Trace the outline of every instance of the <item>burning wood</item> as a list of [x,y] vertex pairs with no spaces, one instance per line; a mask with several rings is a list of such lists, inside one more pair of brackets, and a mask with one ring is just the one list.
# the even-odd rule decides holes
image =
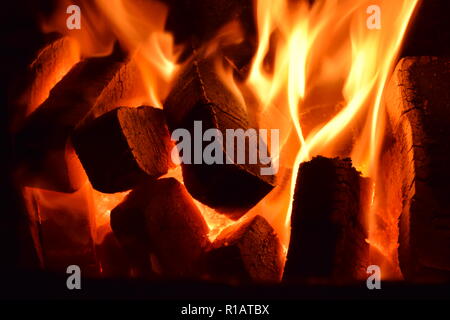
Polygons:
[[[79,61],[79,55],[78,48],[74,40],[54,33],[45,35],[23,31],[8,38],[14,42],[21,43],[19,50],[14,51],[14,46],[4,45],[9,49],[4,51],[5,55],[4,59],[8,61],[4,69],[4,78],[8,80],[8,89],[1,117],[4,122],[1,126],[5,135],[5,143],[12,140],[11,138],[22,124],[26,116],[45,100],[50,90],[71,67]],[[2,250],[5,263],[18,263],[23,268],[43,268],[43,257],[40,242],[37,218],[29,197],[23,192],[23,188],[14,171],[15,165],[8,142],[3,148],[2,177],[2,189],[1,193],[5,199],[2,203],[7,209],[3,220],[1,233],[3,237],[1,241],[8,250]],[[20,41],[24,37],[32,37],[26,41]],[[26,42],[26,47],[22,45]]]
[[263,217],[259,215],[238,225],[227,228],[221,233],[212,245],[212,249],[206,256],[206,264],[207,268],[206,272],[213,280],[230,283],[241,283],[254,282],[258,283],[277,282],[281,281],[282,267],[282,248],[279,240],[274,230],[271,226]]
[[94,188],[102,192],[111,193],[129,190],[144,180],[150,178],[156,178],[167,173],[170,163],[171,142],[169,132],[165,123],[163,111],[155,108],[142,106],[138,108],[118,108],[109,112],[76,130],[72,138],[76,152]]
[[135,251],[141,251],[154,253],[163,275],[170,277],[191,277],[198,273],[197,263],[209,244],[208,235],[208,228],[201,214],[183,185],[173,178],[169,178],[148,182],[132,191],[122,203],[111,212],[111,225],[114,232],[121,243]]
[[[71,45],[64,40],[41,52],[37,58],[27,104],[39,108],[30,116],[17,136],[20,187],[27,185],[67,192],[79,189],[87,175],[96,189],[108,193],[134,189],[110,214],[113,233],[108,233],[94,252],[92,230],[95,224],[89,208],[69,210],[64,205],[70,194],[52,193],[53,199],[36,199],[35,238],[41,237],[46,265],[62,270],[65,265],[76,263],[84,267],[103,265],[104,274],[179,277],[208,276],[214,280],[230,282],[278,282],[282,278],[283,252],[280,240],[287,240],[289,231],[285,216],[292,213],[292,235],[285,278],[344,282],[366,276],[369,241],[376,248],[376,241],[368,240],[363,215],[368,198],[369,183],[353,168],[350,160],[317,158],[301,165],[291,213],[291,168],[296,169],[308,154],[333,153],[340,144],[351,145],[355,159],[367,161],[370,168],[378,168],[375,150],[378,142],[379,98],[383,93],[385,79],[418,1],[383,1],[383,29],[377,13],[372,18],[365,4],[353,1],[309,1],[255,1],[255,20],[251,16],[251,0],[161,0],[171,5],[170,11],[153,0],[118,6],[113,11],[108,1],[100,0],[93,6],[83,6],[83,30],[67,31],[62,12],[42,24],[43,30],[57,30],[75,35],[86,60],[76,65],[51,92],[46,101],[42,101],[57,80],[45,78],[46,67],[39,68],[41,61],[53,72],[58,69],[49,62],[54,55],[57,61]],[[401,162],[386,158],[402,171],[391,175],[400,182],[387,188],[416,193],[396,194],[401,207],[404,197],[426,197],[438,189],[432,178],[428,190],[413,179],[402,185],[404,177],[417,179],[422,169],[433,178],[437,174],[429,168],[441,169],[447,181],[443,158],[424,132],[443,141],[444,134],[431,126],[417,125],[418,140],[396,137],[408,147],[399,151],[412,164],[403,168]],[[449,258],[435,259],[441,251],[422,252],[436,242],[429,241],[418,254],[407,247],[430,233],[432,223],[448,226],[444,197],[438,193],[436,202],[404,202],[413,209],[402,216],[406,236],[400,241],[408,251],[406,265],[418,261],[428,268],[441,268]],[[275,173],[262,173],[275,168],[268,153],[261,149],[261,137],[256,132],[256,119],[267,128],[282,131],[283,183],[273,194],[261,201],[274,187]],[[179,146],[185,187],[174,179],[157,179],[168,171],[170,144],[164,115],[173,134],[180,129],[194,139],[187,148]],[[199,201],[236,220],[257,204],[250,216],[223,231],[231,221],[224,215],[217,217],[211,208],[204,208],[205,217],[213,230],[208,235],[208,227],[188,191]],[[97,58],[114,41],[122,43],[133,57],[130,61],[117,51],[111,57]],[[164,111],[149,108],[115,108],[120,105],[135,106],[150,100],[157,106],[164,104]],[[420,215],[427,204],[439,213],[427,220]],[[102,208],[95,208],[99,221],[106,218],[111,206]],[[92,201],[95,193],[86,182],[88,190],[79,200]],[[250,160],[253,137],[257,140],[257,160]],[[185,46],[184,55],[174,46],[173,39],[181,40]],[[175,33],[169,34],[162,25],[176,23]],[[125,253],[130,260],[132,270],[115,259],[125,260]],[[445,242],[449,236],[443,230],[438,238]],[[244,149],[244,161],[239,162],[239,149]],[[213,244],[207,239],[222,232]],[[165,17],[174,13],[176,19],[166,22]],[[192,155],[191,162],[184,162],[186,154]],[[205,162],[205,150],[210,150],[210,157]],[[413,115],[415,111],[405,109],[404,114]],[[416,115],[408,124],[422,119]],[[276,231],[263,217],[269,217]],[[278,162],[279,153],[270,152]],[[242,132],[242,141],[237,135],[230,132]],[[172,88],[176,73],[180,77]],[[34,195],[42,190],[30,188]],[[181,63],[187,63],[179,75]],[[414,96],[413,104],[422,102]],[[235,18],[242,20],[225,25]],[[224,69],[221,63],[233,66]],[[358,130],[367,123],[367,130]],[[39,98],[33,96],[35,88]]]
[[14,111],[17,115],[12,124],[13,129],[22,124],[24,117],[35,110],[47,97],[51,89],[80,59],[76,41],[68,37],[64,37],[53,33],[48,36],[43,46],[37,50],[35,57],[28,66],[25,74],[22,78],[20,86],[17,90],[15,101],[13,102],[16,106]]
[[[229,129],[241,129],[246,130],[251,127],[248,116],[241,102],[222,82],[217,72],[216,66],[212,60],[194,60],[179,77],[164,105],[171,131],[182,127],[188,130],[195,139],[196,134],[193,121],[200,121],[203,129],[216,129],[223,134]],[[233,218],[237,218],[263,198],[274,186],[274,175],[261,175],[260,170],[263,164],[211,164],[197,163],[183,164],[183,176],[186,187],[193,196],[200,201],[229,215]],[[236,159],[235,154],[236,150],[224,150],[228,140],[224,139],[221,145],[220,158],[224,159],[229,158]],[[190,152],[195,158],[199,155],[199,151],[194,148]],[[249,158],[248,140],[245,144],[246,159]],[[201,148],[199,156],[203,155],[203,148]]]
[[385,194],[390,216],[397,218],[400,213],[399,259],[403,275],[408,278],[422,277],[427,268],[436,271],[450,271],[450,202],[448,196],[450,189],[450,148],[448,140],[450,133],[449,111],[450,107],[450,60],[446,58],[422,57],[410,57],[400,61],[391,79],[386,95],[386,104],[390,132],[383,148],[381,163],[383,179],[387,182]]
[[80,127],[108,112],[122,105],[137,105],[145,98],[146,94],[145,82],[142,78],[142,74],[135,59],[131,57],[131,60],[124,62],[120,68],[95,102],[90,111],[78,126]]
[[113,55],[103,58],[91,58],[77,64],[55,87],[46,101],[33,113],[27,119],[24,126],[17,135],[17,147],[20,175],[27,185],[65,192],[71,192],[78,189],[84,181],[85,177],[82,173],[82,168],[68,139],[73,130],[92,108],[99,97],[110,87],[110,83],[116,74],[124,64],[124,57],[116,51]]
[[297,180],[291,219],[291,236],[284,275],[284,280],[312,280],[338,282],[352,281],[366,276],[369,248],[366,242],[367,235],[363,216],[365,205],[368,201],[369,184],[367,179],[361,178],[360,174],[352,166],[351,159],[330,159],[322,157],[317,157],[312,160],[301,164]]

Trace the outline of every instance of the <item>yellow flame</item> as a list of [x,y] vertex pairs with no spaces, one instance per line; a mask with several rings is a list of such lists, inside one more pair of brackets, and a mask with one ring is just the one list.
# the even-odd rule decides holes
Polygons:
[[[249,90],[258,102],[261,122],[267,128],[277,128],[281,130],[280,171],[276,188],[252,210],[249,214],[262,214],[274,226],[285,248],[288,248],[290,216],[292,209],[292,198],[300,164],[319,154],[330,157],[341,156],[351,156],[356,167],[374,180],[376,192],[379,147],[384,135],[382,99],[387,79],[394,65],[408,25],[419,0],[318,0],[311,4],[305,0],[292,1],[278,0],[255,0],[255,13],[258,35],[258,46],[252,62],[248,78],[244,84],[235,83],[229,70],[218,69],[227,87],[242,100],[246,100],[245,90]],[[85,9],[84,30],[70,34],[79,40],[83,56],[104,55],[109,53],[116,39],[129,51],[141,70],[147,90],[149,103],[160,107],[177,70],[178,49],[174,46],[172,35],[163,30],[168,8],[155,1],[121,0],[81,1]],[[374,221],[377,192],[369,217],[369,243],[385,254],[385,258],[390,264],[395,263],[394,249],[396,244],[391,238],[388,246],[382,246]],[[231,24],[222,30],[213,41],[206,44],[205,53],[212,54],[220,45],[241,42],[243,35],[236,24]],[[377,5],[381,11],[381,29],[369,29],[366,22],[369,17],[367,7]],[[44,23],[44,30],[58,30],[67,33],[63,19],[57,19],[55,23]],[[208,224],[211,229],[220,230],[220,225],[228,225],[229,221],[216,221],[212,214]],[[322,109],[324,114],[319,117],[309,116]],[[311,128],[305,130],[306,121]]]
[[175,49],[172,35],[164,30],[165,23],[167,15],[167,7],[159,2],[153,1],[144,2],[135,0],[96,0],[96,3],[110,24],[117,39],[123,45],[132,53],[142,74],[147,91],[149,100],[147,103],[157,107],[162,108],[162,101],[168,93],[169,87],[169,83],[177,67],[176,61],[178,57]]
[[[384,135],[380,112],[384,86],[397,58],[398,52],[418,0],[378,1],[331,0],[317,1],[311,6],[305,0],[294,3],[280,0],[260,0],[255,3],[259,42],[247,83],[264,107],[264,113],[273,113],[275,109],[285,109],[292,121],[283,130],[287,131],[281,155],[288,153],[288,149],[296,149],[296,156],[281,158],[281,165],[292,169],[288,210],[282,213],[284,224],[276,226],[279,234],[289,233],[292,198],[300,163],[307,161],[317,155],[334,156],[351,156],[356,167],[375,180],[379,145]],[[339,106],[339,110],[325,122],[314,119],[316,127],[305,135],[301,116],[318,107],[320,103],[329,105],[329,110]],[[369,17],[366,8],[375,4],[381,9],[381,29],[369,29],[366,22]],[[349,151],[339,146],[346,143],[352,146]],[[374,244],[373,233],[369,232],[369,242]],[[292,136],[295,131],[297,143]],[[371,219],[370,228],[375,227]]]

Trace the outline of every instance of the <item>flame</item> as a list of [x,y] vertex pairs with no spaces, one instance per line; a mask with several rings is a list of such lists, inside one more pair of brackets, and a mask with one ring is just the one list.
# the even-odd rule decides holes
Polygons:
[[[373,181],[373,201],[367,214],[368,234],[367,242],[372,246],[374,264],[387,267],[384,277],[401,277],[398,267],[396,233],[391,230],[387,236],[375,223],[377,217],[388,221],[391,228],[397,222],[383,215],[378,189],[383,185],[378,180],[378,158],[384,135],[384,110],[382,106],[384,87],[396,61],[405,33],[420,0],[332,0],[312,1],[255,0],[255,15],[258,37],[258,44],[246,82],[240,82],[234,79],[231,71],[217,63],[217,71],[228,88],[245,104],[249,112],[257,112],[260,128],[280,130],[280,167],[276,188],[251,210],[248,215],[261,214],[273,225],[284,247],[288,248],[293,194],[300,164],[317,155],[351,157],[356,168]],[[65,25],[65,15],[58,15],[42,23],[44,31],[58,31],[77,39],[83,57],[106,55],[111,52],[115,41],[127,50],[139,67],[146,90],[146,102],[160,108],[179,66],[177,62],[180,51],[174,44],[173,36],[163,30],[168,8],[156,1],[130,0],[75,1],[82,9],[84,19],[82,29],[68,31]],[[216,37],[202,48],[206,55],[212,55],[221,47],[243,41],[244,35],[239,24],[233,21],[221,30]],[[104,222],[108,212],[126,194],[104,195],[93,191],[92,187],[87,186],[90,196],[97,199],[96,218]],[[197,202],[209,226],[211,240],[232,222]],[[381,29],[369,29],[366,22],[369,17],[367,7],[377,5],[381,11]],[[179,166],[167,175],[182,180]],[[69,1],[61,1],[61,13],[69,5]],[[322,117],[313,117],[320,111]],[[108,203],[105,207],[98,203]]]
[[[167,7],[158,1],[126,0],[99,0],[89,1],[85,0],[74,3],[80,6],[84,17],[81,30],[67,30],[64,15],[57,15],[42,23],[44,32],[57,31],[72,37],[79,43],[83,57],[103,56],[111,53],[115,41],[119,42],[122,48],[126,49],[140,70],[146,91],[146,101],[129,100],[130,106],[146,104],[162,108],[162,102],[169,92],[171,82],[179,67],[177,62],[181,49],[174,46],[173,35],[163,30],[167,16]],[[96,212],[95,218],[98,226],[102,226],[109,221],[110,212],[128,193],[104,194],[95,190],[88,184],[86,197],[92,198],[92,205],[90,209]],[[205,218],[210,230],[209,237],[212,242],[224,227],[232,223],[231,220],[198,202],[193,200]],[[219,33],[208,45],[212,46],[205,52],[209,54],[215,52],[218,45],[222,46],[241,42],[244,36],[234,37],[239,29],[238,25],[230,25]],[[217,64],[217,70],[223,77],[228,79],[225,83],[239,96],[240,92],[232,80],[232,74]],[[183,183],[180,166],[169,171],[164,177],[173,177]],[[65,12],[65,8],[72,3],[68,1],[62,1],[56,12]]]
[[[48,98],[50,91],[70,70],[74,65],[80,61],[80,49],[77,42],[70,38],[63,38],[40,51],[37,58],[30,64],[30,69],[35,70],[39,70],[43,65],[47,66],[53,64],[53,68],[45,68],[45,73],[36,72],[32,86],[30,89],[30,95],[29,100],[24,103],[28,104],[24,115],[29,115]],[[55,50],[57,56],[55,58]]]
[[[46,19],[42,19],[41,24],[43,32],[57,32],[66,36],[74,42],[81,59],[100,56],[105,56],[111,54],[115,43],[119,43],[122,50],[126,52],[141,73],[142,84],[135,83],[137,88],[145,88],[145,92],[136,94],[141,98],[131,97],[121,103],[131,106],[149,105],[162,108],[162,102],[170,89],[170,82],[178,67],[177,61],[181,48],[175,48],[173,36],[164,30],[168,11],[165,5],[157,1],[129,0],[92,0],[66,1],[59,1],[53,15]],[[84,212],[92,217],[98,230],[109,222],[109,215],[112,209],[125,198],[128,192],[124,192],[113,194],[104,194],[95,190],[88,181],[81,189],[72,194],[68,194],[43,190],[35,188],[27,188],[23,191],[28,198],[33,197],[43,207],[55,208],[67,215]],[[69,5],[76,5],[80,7],[81,13],[81,29],[68,30],[66,23],[68,16],[66,10]],[[56,79],[50,83],[52,87],[57,83]],[[102,240],[97,237],[96,241]],[[69,70],[60,70],[65,72]]]
[[[374,181],[374,202],[368,214],[368,241],[374,249],[383,252],[385,261],[374,261],[382,265],[391,264],[386,277],[398,277],[394,270],[397,239],[393,237],[387,241],[379,238],[384,236],[377,228],[374,217],[377,213],[377,172],[379,147],[384,135],[384,128],[381,103],[386,82],[393,68],[408,25],[419,1],[400,0],[396,1],[364,1],[337,0],[317,1],[311,6],[305,1],[290,2],[284,1],[257,0],[256,5],[259,44],[247,83],[258,97],[266,113],[272,113],[275,107],[289,113],[291,122],[283,128],[286,143],[282,144],[282,155],[296,153],[296,157],[289,156],[281,159],[281,165],[291,169],[290,182],[285,182],[280,186],[290,183],[290,193],[288,197],[280,191],[278,196],[271,195],[262,202],[273,203],[272,198],[289,202],[288,206],[278,205],[284,224],[274,223],[279,235],[289,234],[290,218],[292,207],[292,196],[300,163],[310,160],[314,156],[351,156],[355,166]],[[309,111],[319,107],[321,103],[328,104],[328,111],[337,106],[340,110],[323,123],[317,122],[312,130],[305,132],[301,115],[307,115]],[[368,7],[375,4],[381,9],[382,25],[380,30],[369,29],[366,24]],[[267,61],[269,55],[274,56],[271,67]],[[268,212],[275,210],[272,206],[266,204]],[[326,95],[328,99],[322,103],[321,95]],[[289,239],[286,235],[283,239],[286,247]]]
[[106,225],[104,224],[109,224],[109,217],[112,209],[113,209],[128,195],[130,191],[114,193],[115,194],[105,194],[98,191],[94,189],[89,185],[90,192],[90,196],[92,196],[93,205],[93,209],[96,213],[95,217],[97,226],[100,227]]
[[[126,50],[137,65],[142,75],[144,86],[146,90],[146,98],[138,103],[129,101],[135,106],[146,104],[162,108],[162,101],[168,93],[172,76],[176,71],[178,66],[176,62],[181,52],[181,47],[175,48],[173,36],[164,30],[165,23],[168,11],[165,5],[156,1],[134,0],[80,0],[78,1],[61,1],[53,16],[41,23],[44,32],[56,31],[69,36],[77,40],[81,49],[81,57],[105,56],[111,53],[115,42],[119,43],[122,49]],[[66,26],[66,7],[74,4],[78,5],[82,14],[81,29],[69,30]]]
[[96,3],[110,24],[116,37],[122,45],[132,53],[142,74],[148,93],[148,103],[156,107],[162,108],[162,99],[167,95],[170,88],[169,83],[173,75],[177,69],[176,61],[180,52],[176,52],[172,35],[164,31],[164,27],[167,16],[167,7],[159,2],[153,1],[146,1],[136,0],[132,1],[116,0],[97,0]]

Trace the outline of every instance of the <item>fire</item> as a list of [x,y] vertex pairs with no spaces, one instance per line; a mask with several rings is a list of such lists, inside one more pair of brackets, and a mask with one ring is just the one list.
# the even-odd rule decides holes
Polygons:
[[[37,74],[35,79],[36,83],[43,85],[38,91],[37,88],[32,88],[31,91],[26,112],[26,116],[30,114],[41,104],[48,98],[50,91],[70,70],[74,65],[80,61],[80,49],[78,43],[72,39],[62,39],[58,46],[65,46],[68,52],[66,57],[54,68],[53,72],[47,72],[44,74]],[[52,50],[49,50],[44,50],[39,53],[39,56],[30,67],[33,68],[40,68],[39,64],[44,60],[55,58],[48,52]]]
[[[70,1],[60,1],[53,16],[41,23],[44,32],[58,32],[69,37],[76,45],[82,58],[108,55],[112,52],[114,44],[118,42],[123,50],[127,52],[140,71],[142,80],[142,86],[146,91],[139,95],[139,99],[131,98],[123,104],[133,107],[147,105],[162,108],[162,101],[168,93],[172,76],[177,70],[178,66],[176,62],[181,49],[175,47],[172,35],[164,30],[167,13],[167,7],[158,1],[124,0],[81,0],[74,3]],[[84,187],[73,194],[68,194],[53,192],[32,188],[28,188],[25,192],[28,198],[33,198],[47,206],[57,206],[59,210],[71,214],[75,212],[84,210],[94,217],[97,228],[109,223],[109,215],[111,210],[124,199],[128,192],[112,194],[106,194],[96,191],[88,181]],[[74,4],[80,6],[82,14],[81,30],[69,30],[66,26],[66,7]],[[102,235],[98,235],[97,241],[101,241]],[[135,86],[141,87],[139,83]]]
[[164,30],[165,23],[167,16],[167,7],[160,2],[136,0],[131,1],[119,0],[97,0],[93,1],[83,0],[77,1],[83,15],[82,26],[80,30],[68,30],[66,26],[66,15],[60,15],[61,12],[65,13],[68,6],[73,3],[66,1],[61,1],[54,17],[42,22],[42,27],[44,32],[56,31],[76,39],[81,49],[82,57],[104,56],[110,54],[116,41],[125,49],[136,63],[142,75],[146,91],[145,100],[134,102],[132,106],[149,105],[162,108],[161,102],[167,94],[170,87],[169,83],[177,68],[177,60],[181,49],[175,47],[172,35]]
[[148,93],[148,104],[153,106],[162,108],[162,99],[167,95],[172,74],[176,71],[176,61],[178,56],[173,45],[172,35],[164,31],[164,26],[167,15],[167,8],[161,3],[149,1],[124,1],[120,0],[114,1],[101,0],[96,2],[98,6],[110,24],[117,39],[123,45],[133,54],[144,79]]
[[[400,277],[397,255],[397,235],[394,230],[386,233],[376,223],[377,219],[386,220],[391,227],[396,224],[396,217],[385,217],[380,207],[383,202],[377,191],[384,186],[378,180],[378,162],[379,148],[384,136],[384,111],[382,103],[384,88],[395,63],[406,31],[419,0],[378,1],[357,0],[331,0],[315,1],[313,5],[309,1],[255,0],[255,14],[258,36],[258,44],[247,80],[242,83],[233,78],[232,73],[217,66],[224,82],[246,104],[249,112],[255,111],[249,106],[248,91],[257,101],[261,129],[280,129],[280,154],[271,156],[279,158],[280,168],[276,188],[250,211],[249,215],[261,214],[272,224],[286,249],[289,243],[292,197],[299,165],[317,155],[351,157],[356,167],[373,181],[373,202],[367,216],[369,235],[367,241],[373,248],[373,263],[386,268],[385,277]],[[58,15],[43,23],[43,31],[59,31],[72,37],[78,42],[82,57],[102,56],[111,53],[115,40],[127,50],[141,72],[146,91],[144,101],[130,102],[131,106],[147,104],[161,108],[179,66],[177,62],[181,48],[175,47],[173,36],[164,30],[167,8],[159,2],[134,0],[79,1],[84,15],[82,30],[68,31],[65,26],[65,16]],[[95,204],[88,207],[96,212],[97,225],[108,221],[108,213],[126,194],[107,195],[94,191],[88,183],[80,193],[93,198]],[[233,21],[203,48],[207,55],[214,53],[218,46],[244,41],[239,25]],[[233,222],[198,203],[211,230],[210,239],[214,239],[220,231]],[[375,3],[381,10],[381,29],[369,29],[366,23],[368,17],[367,8]],[[179,167],[168,174],[182,181]],[[310,116],[321,109],[325,119]],[[43,197],[41,191],[33,190],[39,193],[39,199],[50,200],[48,196]],[[61,9],[71,3],[61,1]]]
[[[382,26],[380,30],[372,30],[367,27],[367,8],[374,4],[369,1],[317,1],[311,6],[305,1],[294,2],[258,0],[256,10],[259,44],[247,84],[251,87],[268,113],[277,108],[290,115],[291,122],[283,128],[285,140],[281,154],[281,166],[292,169],[290,182],[282,181],[281,188],[290,183],[290,196],[282,192],[270,196],[262,202],[272,202],[272,197],[289,203],[286,211],[286,205],[267,206],[266,210],[271,211],[272,221],[280,236],[289,234],[291,201],[299,164],[317,155],[330,156],[351,156],[355,166],[374,181],[374,199],[370,210],[367,214],[369,235],[368,241],[374,249],[383,253],[384,257],[374,255],[373,262],[385,267],[384,277],[400,277],[396,253],[397,241],[395,233],[386,234],[375,224],[375,216],[381,214],[376,189],[383,186],[377,180],[379,147],[384,135],[382,100],[384,87],[396,61],[399,49],[418,1],[376,1],[382,13]],[[324,110],[332,110],[338,105],[340,110],[324,123],[316,122],[314,127],[305,133],[301,116],[324,103],[328,106]],[[275,56],[272,66],[268,66],[266,58],[269,54]],[[287,247],[288,235],[281,238]],[[282,155],[292,153],[294,148],[296,157]]]
[[[195,204],[203,216],[207,225],[209,229],[208,238],[212,243],[220,233],[223,230],[230,225],[235,222],[224,215],[219,214],[213,209],[203,204],[195,199],[193,199]],[[180,183],[184,183],[183,178],[182,171],[180,166],[170,169],[168,173],[160,178],[173,178],[177,179]]]

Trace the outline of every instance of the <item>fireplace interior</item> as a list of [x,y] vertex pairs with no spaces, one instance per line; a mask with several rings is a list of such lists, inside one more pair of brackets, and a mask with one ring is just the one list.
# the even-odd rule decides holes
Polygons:
[[[450,279],[450,31],[448,0],[424,1],[228,0],[72,0],[13,1],[2,12],[10,28],[4,31],[3,66],[2,140],[0,233],[1,267],[7,275],[5,296],[56,297],[65,283],[67,266],[78,265],[93,297],[281,297],[292,298],[368,296],[366,284],[374,265],[389,296],[439,295],[445,291]],[[71,4],[80,9],[81,28],[68,26],[76,21],[76,11],[66,10]],[[215,142],[211,157],[224,160],[208,163],[205,154],[213,137]],[[241,145],[228,132],[247,132]],[[179,131],[191,137],[191,143],[180,145]],[[252,139],[256,142],[256,159],[251,158]],[[215,132],[206,140],[202,132]],[[35,289],[23,292],[28,283]]]

